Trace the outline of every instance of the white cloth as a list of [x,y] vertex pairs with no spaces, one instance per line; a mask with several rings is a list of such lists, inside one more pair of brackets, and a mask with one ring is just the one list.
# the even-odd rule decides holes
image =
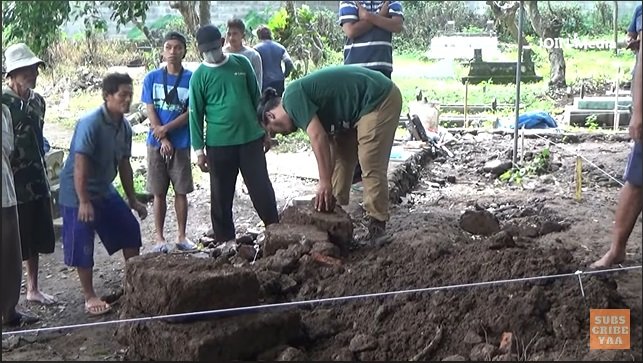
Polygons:
[[6,105],[2,104],[2,208],[11,207],[17,205],[17,201],[15,193],[13,173],[11,168],[10,159],[10,155],[14,148],[14,143],[13,124],[9,108]]

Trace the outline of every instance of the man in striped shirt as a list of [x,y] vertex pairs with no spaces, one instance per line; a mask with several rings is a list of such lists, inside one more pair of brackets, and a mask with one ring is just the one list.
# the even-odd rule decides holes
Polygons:
[[[403,9],[400,1],[340,1],[339,8],[339,22],[346,36],[346,43],[344,49],[344,64],[358,65],[381,72],[390,79],[393,68],[392,34],[401,32],[403,28]],[[353,183],[361,182],[361,168],[358,162],[354,175]]]
[[403,14],[401,1],[340,1],[339,10],[339,21],[347,38],[344,50],[344,64],[360,65],[381,72],[390,79],[393,68],[392,58],[392,34],[401,32],[403,25]]

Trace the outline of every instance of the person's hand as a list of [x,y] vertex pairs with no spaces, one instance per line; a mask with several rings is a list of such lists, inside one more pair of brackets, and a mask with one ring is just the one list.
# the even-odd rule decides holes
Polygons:
[[170,141],[166,138],[161,140],[161,144],[160,151],[161,155],[169,157],[170,156],[173,154],[173,147]]
[[166,126],[162,126],[157,126],[153,127],[152,132],[153,136],[157,139],[160,140],[164,139],[167,135],[167,130]]
[[265,153],[266,153],[271,149],[272,145],[272,138],[271,138],[269,133],[266,133],[263,140],[264,152]]
[[130,208],[137,212],[138,215],[141,220],[145,219],[147,216],[147,209],[145,205],[137,200],[135,200],[129,202]]
[[208,173],[209,171],[209,167],[207,161],[206,155],[204,154],[202,154],[198,156],[197,163],[198,166],[203,173]]
[[314,204],[316,210],[322,212],[330,212],[334,211],[335,207],[335,198],[333,195],[332,187],[330,183],[324,182],[319,182],[318,186],[315,199]]
[[88,202],[83,202],[79,203],[78,215],[78,219],[82,222],[88,223],[93,221],[94,219],[94,210],[91,202],[86,201]]
[[632,116],[629,126],[629,134],[632,140],[639,141],[643,141],[643,135],[642,133],[643,123],[640,111],[634,109]]
[[388,17],[389,13],[389,1],[384,1],[381,6],[381,8],[379,12],[379,15],[383,17]]
[[360,1],[355,1],[355,3],[358,9],[358,16],[359,20],[369,21],[371,15],[367,9],[362,5]]

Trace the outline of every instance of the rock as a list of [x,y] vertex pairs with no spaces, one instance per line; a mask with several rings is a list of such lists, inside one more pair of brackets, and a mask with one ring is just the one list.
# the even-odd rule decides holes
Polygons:
[[236,243],[239,245],[253,245],[254,243],[254,239],[252,234],[246,234],[236,239]]
[[244,244],[238,246],[237,251],[237,255],[242,258],[248,261],[254,261],[256,254],[257,256],[257,252],[254,247],[255,246]]
[[277,357],[276,361],[305,361],[306,357],[304,353],[300,350],[292,347],[288,347]]
[[503,230],[507,231],[514,236],[536,238],[554,232],[561,232],[567,230],[570,226],[569,224],[556,222],[550,219],[551,217],[540,215],[529,215],[513,219],[503,226]]
[[464,230],[475,235],[490,236],[500,231],[500,225],[498,219],[491,213],[485,210],[471,211],[473,210],[467,210],[460,216],[460,227]]
[[335,335],[340,331],[340,327],[336,320],[336,316],[333,310],[329,309],[321,309],[315,310],[315,314],[308,317],[304,322],[305,328],[309,341],[315,341],[331,337]]
[[488,239],[490,249],[495,250],[514,247],[516,246],[513,236],[509,232],[505,231],[500,231]]
[[511,353],[507,353],[505,354],[499,355],[492,358],[492,361],[514,361],[514,362],[518,361],[518,356],[515,354]]
[[338,351],[332,355],[332,360],[335,361],[352,361],[354,360],[354,356],[352,352],[348,349],[347,348],[343,348]]
[[447,357],[443,359],[441,360],[443,361],[466,361],[466,358],[460,355],[452,355]]
[[20,345],[20,337],[16,335],[12,335],[14,336],[10,336],[7,338],[3,338],[2,341],[2,347],[3,351],[10,350],[12,350],[16,348]]
[[447,182],[454,184],[456,183],[456,176],[447,176],[447,179],[446,177]]
[[286,250],[282,249],[278,250],[276,254],[262,259],[257,262],[260,266],[267,268],[266,269],[284,274],[290,273],[297,268],[299,259],[303,254],[302,246],[298,245],[292,245]]
[[252,360],[257,355],[273,347],[301,338],[301,323],[299,314],[292,311],[281,311],[273,313],[251,314],[218,319],[214,321],[200,321],[189,324],[168,324],[160,321],[144,322],[122,325],[117,332],[117,337],[120,342],[128,347],[135,355],[139,355],[147,360],[162,361],[215,361]]
[[472,345],[475,345],[484,342],[484,339],[479,335],[475,332],[471,330],[469,330],[465,336],[464,339],[464,343]]
[[561,232],[566,230],[570,228],[569,224],[564,223],[560,223],[553,221],[549,221],[549,220],[543,222],[540,228],[539,235],[543,236],[547,234],[557,232]]
[[316,242],[312,248],[311,253],[318,253],[322,255],[337,258],[340,256],[340,249],[334,244],[329,242],[323,241],[325,242]]
[[501,175],[512,168],[512,161],[503,161],[499,159],[495,159],[489,161],[484,164],[483,169],[484,172],[490,173],[497,177]]
[[392,309],[393,308],[389,305],[385,304],[379,307],[376,312],[374,316],[374,317],[377,322],[381,322],[385,320],[387,316],[391,313]]
[[373,350],[377,348],[378,344],[377,340],[373,337],[369,335],[363,334],[359,334],[352,338],[349,345],[349,350],[354,353],[358,353],[366,351]]
[[210,310],[255,305],[259,304],[259,283],[254,272],[244,268],[235,268],[229,265],[216,264],[210,259],[195,258],[187,254],[147,254],[128,259],[125,268],[125,310],[134,315],[142,315],[151,316]]
[[284,223],[274,224],[268,226],[265,231],[264,254],[266,256],[274,255],[279,249],[286,249],[293,244],[303,244],[306,240],[311,242],[313,244],[320,242],[328,242],[328,234],[315,226],[311,225],[296,225]]
[[257,277],[260,282],[261,288],[265,295],[270,295],[281,296],[288,293],[292,292],[298,285],[297,281],[287,275],[272,271],[261,270],[257,272]]
[[503,354],[507,354],[512,352],[513,340],[513,334],[510,332],[503,332],[498,350],[498,353]]
[[335,211],[331,213],[324,213],[316,211],[311,204],[306,205],[292,206],[285,209],[280,218],[281,223],[287,224],[304,225],[313,225],[328,233],[329,241],[337,245],[343,250],[353,240],[353,225],[350,217],[340,206],[336,206]]
[[475,361],[489,361],[493,357],[496,350],[495,346],[487,343],[481,343],[475,346],[474,346],[470,353],[470,360]]

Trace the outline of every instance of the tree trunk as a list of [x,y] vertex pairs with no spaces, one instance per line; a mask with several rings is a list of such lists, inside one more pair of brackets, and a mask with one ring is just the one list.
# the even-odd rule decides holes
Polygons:
[[[519,1],[510,1],[505,4],[501,4],[497,1],[486,1],[486,4],[490,6],[496,23],[496,26],[502,24],[507,30],[515,41],[518,43],[519,31],[516,20],[517,11],[519,8]],[[528,43],[523,35],[523,44],[528,46]]]
[[184,20],[186,27],[191,34],[195,36],[197,31],[199,27],[199,17],[196,11],[196,1],[170,1],[169,6],[174,9],[178,10],[181,14]]
[[[539,35],[542,40],[551,39],[555,41],[556,38],[560,38],[562,27],[562,23],[560,19],[553,14],[551,19],[544,19],[541,15],[538,8],[537,1],[525,1],[524,4],[526,13],[535,32]],[[550,74],[549,87],[561,88],[566,86],[565,74],[566,70],[566,64],[562,47],[556,46],[547,49],[551,67]]]
[[202,0],[200,1],[199,2],[199,25],[202,26],[208,25],[211,23],[210,2],[211,1],[206,1]]

